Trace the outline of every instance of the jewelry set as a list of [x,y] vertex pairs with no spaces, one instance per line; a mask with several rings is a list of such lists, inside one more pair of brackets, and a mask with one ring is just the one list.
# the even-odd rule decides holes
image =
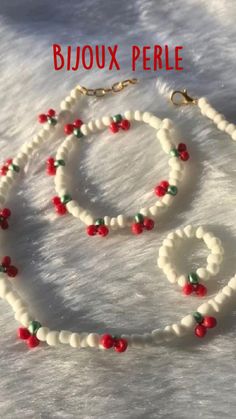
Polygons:
[[[79,119],[74,120],[73,113],[79,99],[84,95],[101,97],[108,93],[119,92],[129,85],[137,83],[136,78],[116,83],[110,88],[88,89],[78,84],[61,103],[59,113],[52,109],[38,116],[38,120],[42,127],[32,140],[23,144],[15,157],[5,161],[0,170],[0,228],[6,231],[11,225],[11,209],[4,207],[9,194],[32,156],[48,141],[58,138],[61,128],[64,128],[65,138],[61,143],[54,157],[49,157],[46,162],[46,173],[54,177],[56,196],[51,200],[58,215],[63,216],[70,214],[84,223],[87,235],[104,237],[124,229],[135,235],[154,229],[156,220],[165,212],[176,198],[184,176],[185,168],[190,156],[185,143],[176,143],[173,122],[168,119],[162,120],[149,112],[127,110],[120,114],[107,116],[84,123]],[[155,204],[139,209],[136,214],[121,214],[115,217],[104,215],[97,217],[81,206],[70,187],[70,175],[68,169],[72,155],[74,156],[80,143],[88,137],[101,131],[109,130],[113,136],[129,130],[135,123],[145,123],[153,129],[163,151],[168,155],[169,173],[168,179],[163,179],[156,185],[151,185],[153,192],[157,197]],[[75,332],[64,330],[51,330],[32,315],[28,307],[14,287],[14,279],[18,273],[9,256],[4,256],[0,265],[0,297],[11,306],[16,320],[20,323],[17,333],[19,338],[25,340],[29,348],[34,348],[42,342],[50,346],[68,345],[74,348],[86,348],[111,349],[119,353],[123,352],[128,348],[155,346],[192,334],[200,338],[204,337],[208,330],[216,326],[218,316],[235,296],[236,290],[236,274],[214,297],[202,303],[195,312],[187,315],[178,322],[167,326],[163,329],[144,330],[142,334],[122,334],[115,336],[108,333],[99,334],[95,331]],[[201,226],[188,226],[168,234],[159,250],[157,261],[158,266],[165,274],[169,282],[180,286],[185,296],[204,297],[207,293],[206,283],[218,273],[224,252],[220,239]],[[183,241],[197,239],[203,241],[209,250],[206,265],[186,274],[177,271],[172,261],[175,250]],[[220,131],[224,131],[236,142],[236,126],[230,123],[209,104],[205,98],[196,99],[189,96],[186,90],[182,91],[174,91],[171,96],[171,100],[175,105],[190,104],[197,105],[201,113],[211,119]]]

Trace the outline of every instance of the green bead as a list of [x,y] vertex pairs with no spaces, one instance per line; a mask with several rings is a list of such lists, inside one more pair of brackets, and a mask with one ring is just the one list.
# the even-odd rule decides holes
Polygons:
[[57,160],[56,160],[54,164],[55,167],[61,166],[65,166],[65,161],[61,159]]
[[195,312],[194,311],[193,316],[197,323],[202,323],[203,319],[203,315],[202,317],[201,313],[197,312]]
[[31,321],[31,322],[28,328],[29,332],[33,335],[37,333],[38,329],[42,326],[41,325],[38,321]]
[[83,135],[80,129],[79,128],[75,128],[73,131],[73,134],[78,138],[84,137],[83,136]]
[[18,173],[20,170],[19,166],[12,164],[10,164],[9,167],[9,169]]
[[97,220],[96,218],[95,225],[104,225],[105,223],[104,224],[104,219],[102,218],[98,218]]
[[179,155],[179,153],[177,149],[173,149],[170,151],[170,155],[174,157],[178,157]]
[[175,196],[177,194],[178,190],[176,186],[172,185],[170,185],[167,190],[167,193],[172,195]]
[[69,194],[66,194],[61,197],[61,201],[64,205],[65,204],[71,201],[72,198],[71,197]]
[[0,272],[6,272],[6,267],[3,267],[1,264],[0,266]]
[[139,213],[137,213],[134,217],[135,221],[138,223],[142,223],[144,221],[144,217],[143,214]]
[[116,114],[118,115],[113,116],[113,121],[117,123],[121,122],[122,120],[123,119],[121,114]]
[[188,275],[188,279],[191,284],[198,284],[199,282],[199,278],[197,274],[193,272]]
[[47,119],[49,124],[52,125],[56,125],[57,123],[57,119],[56,119],[52,117],[48,117]]

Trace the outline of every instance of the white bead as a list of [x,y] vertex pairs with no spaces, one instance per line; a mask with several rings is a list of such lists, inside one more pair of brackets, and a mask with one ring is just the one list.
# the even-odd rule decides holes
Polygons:
[[130,121],[134,119],[134,112],[130,110],[128,110],[124,112],[124,115],[125,119],[129,120]]
[[236,130],[236,126],[232,123],[228,124],[225,130],[226,133],[230,135],[232,135],[232,133]]
[[175,336],[181,337],[185,335],[186,334],[186,330],[184,326],[180,324],[172,324],[172,328],[174,332],[177,335]]
[[204,106],[208,105],[207,99],[204,97],[201,98],[197,100],[199,101],[197,102],[200,109],[203,107],[206,107]]
[[213,263],[209,263],[206,268],[208,272],[212,275],[216,275],[219,271],[219,269],[220,269],[218,264]]
[[167,118],[165,118],[162,122],[162,128],[165,128],[169,130],[169,129],[173,128],[173,124],[171,120]]
[[60,103],[60,108],[63,110],[70,110],[71,108],[71,104],[64,100]]
[[226,303],[227,302],[228,304],[228,297],[224,294],[221,292],[219,292],[214,298],[214,299],[216,302],[217,303],[220,305],[222,305]]
[[181,181],[183,177],[183,173],[182,169],[181,171],[173,169],[172,168],[169,174],[170,178],[175,179],[178,181]]
[[[14,306],[15,301],[19,300],[18,299],[18,295],[17,293],[13,291],[9,291],[5,296],[5,299],[13,308]],[[23,306],[22,308],[24,308]]]
[[166,246],[161,246],[159,249],[159,256],[168,257],[169,257],[169,248],[165,247]]
[[185,227],[184,230],[185,235],[189,238],[190,238],[194,237],[195,233],[195,229],[190,225],[189,225]]
[[180,238],[184,238],[184,233],[181,229],[177,229],[175,232],[176,235]]
[[155,116],[152,116],[150,120],[149,121],[149,125],[152,127],[156,129],[159,129],[161,125],[161,121],[162,123],[161,119]]
[[80,346],[80,335],[77,333],[73,333],[70,335],[70,339],[69,342],[71,347],[75,348],[79,348]]
[[110,221],[110,226],[112,230],[116,230],[118,228],[117,219],[114,217],[112,217]]
[[60,331],[59,335],[59,339],[60,343],[65,344],[69,344],[70,340],[70,338],[72,334],[70,331],[63,330],[61,331]]
[[236,140],[236,129],[232,134],[232,138],[235,142]]
[[215,311],[212,306],[211,307],[208,303],[204,303],[198,307],[197,310],[198,312],[204,316],[206,315],[210,315],[214,314]]
[[181,323],[184,326],[189,329],[191,329],[195,326],[196,322],[193,316],[189,314],[189,315],[186,316],[182,318]]
[[175,170],[182,171],[183,167],[183,165],[177,157],[171,157],[168,162],[169,166],[175,169]]
[[178,285],[182,287],[187,283],[187,279],[186,278],[184,275],[180,275],[177,280]]
[[228,284],[233,290],[236,290],[236,276],[232,277],[234,278],[231,278]]
[[171,194],[166,194],[162,199],[162,204],[163,202],[166,206],[170,206],[172,203],[174,199],[174,196],[170,195]]
[[89,129],[92,133],[95,132],[99,131],[98,130],[98,129],[96,125],[94,120],[91,120],[87,125]]
[[134,119],[138,121],[141,121],[142,119],[142,113],[138,110],[137,109],[134,113]]
[[80,334],[80,345],[83,349],[84,348],[88,347],[88,341],[87,343],[88,334],[85,332],[84,332]]
[[222,131],[224,131],[226,128],[228,124],[229,123],[225,120],[220,121],[217,125],[217,128]]
[[50,330],[48,329],[50,328],[45,327],[41,327],[37,330],[36,337],[41,341],[46,341],[47,336]]
[[156,137],[161,141],[169,141],[170,143],[170,134],[168,129],[162,128],[158,131],[157,130]]
[[167,272],[166,275],[169,282],[173,284],[177,282],[178,277],[176,272],[173,270],[171,270]]
[[55,346],[59,344],[59,332],[57,331],[49,331],[46,337],[46,341],[49,346]]
[[71,89],[70,96],[75,99],[79,99],[81,96],[81,92],[76,88],[72,90]]
[[206,232],[203,227],[198,227],[196,231],[196,236],[198,239],[202,239],[205,234],[206,234]]
[[157,261],[158,267],[162,269],[167,264],[169,260],[167,257],[161,256],[160,256]]
[[141,208],[139,212],[140,213],[145,216],[148,216],[149,214],[149,208],[145,207],[146,208]]
[[112,121],[112,117],[108,116],[104,116],[103,118],[102,116],[102,122],[104,126],[109,126],[113,120]]
[[222,255],[218,254],[219,255],[214,254],[210,254],[207,258],[207,263],[210,263],[208,264],[212,263],[219,264],[221,263],[223,259]]
[[213,122],[217,125],[218,124],[223,120],[224,120],[224,116],[223,115],[218,113],[214,118]]
[[89,133],[89,129],[87,125],[86,124],[82,124],[80,128],[81,133],[85,136],[87,136]]
[[93,225],[94,221],[94,219],[92,215],[88,214],[83,221],[84,221],[84,222],[87,226],[92,225]]
[[111,218],[109,216],[105,216],[104,219],[104,223],[106,226],[110,226],[110,222]]
[[143,122],[148,123],[149,123],[150,120],[152,116],[153,115],[149,112],[144,112],[142,116],[142,118]]
[[25,312],[21,314],[20,317],[20,322],[24,327],[28,327],[30,323],[32,320],[31,316],[26,312]]
[[173,148],[173,144],[168,140],[162,140],[161,142],[161,146],[164,152],[168,154],[170,153],[170,152]]
[[197,275],[201,278],[200,279],[204,280],[208,280],[209,278],[209,272],[204,268],[198,268],[196,271]]
[[87,337],[87,342],[89,347],[98,347],[99,345],[100,340],[100,336],[98,334],[94,333],[90,333]]
[[117,221],[118,225],[122,228],[126,227],[126,217],[125,219],[124,215],[121,214],[117,216]]
[[223,287],[222,292],[222,293],[228,297],[232,297],[234,295],[234,291],[231,287],[227,285],[228,286]]
[[172,248],[174,247],[174,243],[173,240],[168,239],[164,239],[163,244],[164,246]]
[[150,214],[154,217],[157,216],[157,215],[159,212],[158,206],[157,208],[155,204],[153,207],[152,205],[149,209]]
[[9,288],[8,281],[5,279],[1,278],[0,281],[0,297],[3,299],[5,299],[6,294],[10,291],[10,286]]
[[208,303],[212,308],[215,312],[219,312],[220,311],[220,307],[219,304],[214,300],[212,299],[208,301]]

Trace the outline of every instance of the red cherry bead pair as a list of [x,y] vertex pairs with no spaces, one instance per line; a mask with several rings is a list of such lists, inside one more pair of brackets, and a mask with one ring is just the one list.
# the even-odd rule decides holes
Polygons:
[[58,215],[64,216],[62,215],[64,215],[68,212],[67,211],[66,205],[62,203],[60,197],[56,196],[52,198],[52,202]]
[[90,236],[100,235],[100,236],[104,237],[108,235],[109,234],[109,230],[107,226],[103,224],[99,225],[89,225],[87,228],[87,234]]
[[131,225],[131,230],[133,234],[138,235],[144,232],[142,231],[145,229],[148,231],[152,230],[154,228],[154,224],[155,224],[153,220],[149,218],[145,217],[141,214],[136,214],[134,218],[135,218],[135,222]]
[[13,160],[11,159],[9,159],[5,161],[3,165],[0,169],[0,175],[5,176],[7,173],[9,169],[9,167],[12,163]]
[[178,150],[180,159],[183,161],[185,161],[189,160],[190,157],[188,151],[187,152],[187,147],[185,143],[179,143],[177,150]]
[[19,327],[17,333],[19,338],[27,341],[27,344],[29,348],[34,348],[39,345],[40,341],[38,339],[35,335],[30,333],[30,332],[27,328]]
[[202,322],[195,327],[195,335],[200,338],[204,337],[206,335],[207,331],[207,329],[216,327],[217,323],[216,318],[211,316],[205,316],[204,318],[203,316]]
[[54,118],[56,115],[56,113],[54,109],[49,109],[46,114],[42,114],[38,115],[38,122],[42,124],[47,122],[49,120],[47,119]]
[[120,353],[124,352],[127,348],[128,347],[128,343],[126,339],[113,337],[109,334],[106,334],[102,336],[100,340],[100,345],[104,347],[105,349],[109,349],[114,348],[115,351],[119,353]]
[[169,182],[164,180],[165,181],[160,182],[160,184],[155,187],[155,194],[159,197],[163,197],[167,193],[169,185]]
[[113,121],[110,125],[109,127],[111,132],[114,133],[120,132],[119,131],[120,129],[125,130],[125,131],[130,129],[130,122],[128,120],[124,119],[120,120],[122,121],[117,122]]
[[55,161],[53,157],[49,157],[47,160],[46,165],[46,173],[51,176],[54,176],[56,173],[56,169],[55,164],[54,166]]
[[11,265],[11,258],[9,256],[5,256],[2,260],[1,265],[1,271],[5,272],[8,276],[13,278],[14,277],[17,275],[18,271],[18,269],[13,265]]
[[190,295],[193,293],[200,297],[204,297],[207,293],[207,288],[202,284],[192,284],[188,282],[188,283],[185,284],[182,289],[184,295]]
[[7,221],[10,216],[11,216],[11,212],[10,209],[6,208],[5,208],[0,211],[0,227],[4,230],[8,229],[9,225],[8,226],[8,221]]
[[64,127],[64,131],[66,135],[70,135],[72,134],[74,129],[76,128],[80,128],[82,125],[83,124],[82,120],[78,119],[74,121],[73,124],[66,124]]

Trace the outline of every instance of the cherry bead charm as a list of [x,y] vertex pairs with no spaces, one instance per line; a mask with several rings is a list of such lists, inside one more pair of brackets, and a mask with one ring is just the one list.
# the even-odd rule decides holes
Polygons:
[[118,114],[112,117],[113,121],[110,125],[109,128],[112,133],[116,133],[121,129],[126,131],[130,129],[130,124],[129,120],[125,119],[123,119],[122,115]]
[[178,190],[176,186],[172,185],[169,184],[169,182],[164,180],[160,184],[156,186],[154,190],[155,194],[159,197],[162,197],[166,195],[167,193],[173,196],[174,196],[177,194]]
[[216,327],[217,323],[216,318],[211,316],[202,316],[201,313],[197,312],[193,313],[193,315],[194,318],[198,324],[195,328],[195,335],[200,338],[204,337],[206,334],[208,329]]
[[145,217],[140,213],[139,213],[135,215],[134,219],[134,223],[132,223],[131,228],[131,230],[134,235],[138,235],[142,233],[145,228],[148,231],[152,230],[154,228],[154,224],[155,224],[153,220],[149,218]]
[[187,147],[185,143],[179,143],[177,149],[175,148],[170,151],[170,154],[174,157],[179,157],[182,161],[186,161],[189,160],[190,156],[187,150]]
[[17,275],[18,271],[18,269],[13,265],[11,265],[11,258],[8,256],[4,256],[6,257],[3,257],[0,267],[0,272],[6,273],[8,276],[13,278]]
[[114,348],[115,351],[119,353],[120,353],[124,352],[127,348],[128,347],[128,343],[126,339],[118,337],[113,337],[109,334],[106,334],[102,336],[100,340],[100,345],[105,349],[109,349]]
[[11,170],[18,173],[20,171],[20,167],[14,164],[13,163],[13,159],[8,159],[4,162],[3,166],[0,169],[0,175],[5,176],[6,176],[9,170]]
[[81,119],[77,119],[71,124],[66,124],[64,127],[64,131],[66,135],[69,135],[74,134],[75,136],[79,138],[83,137],[83,135],[80,129],[83,124],[83,121]]
[[0,227],[4,230],[8,229],[9,225],[8,224],[8,219],[11,215],[11,213],[10,209],[6,208],[5,208],[0,211]]
[[42,114],[38,115],[38,122],[41,124],[43,124],[47,122],[51,125],[56,125],[57,123],[56,113],[54,109],[49,109],[46,114]]
[[194,272],[193,272],[188,275],[188,282],[183,286],[182,291],[184,295],[189,295],[193,293],[200,297],[204,297],[207,293],[207,289],[204,285],[199,283],[199,279],[198,275]]
[[100,235],[101,237],[105,237],[109,234],[109,230],[108,228],[105,224],[103,219],[101,218],[96,220],[94,225],[89,225],[86,230],[88,235],[91,236]]
[[52,198],[52,202],[55,208],[55,210],[57,214],[62,216],[66,214],[67,212],[66,206],[65,203],[63,203],[60,197],[56,196]]
[[23,327],[19,327],[17,331],[17,334],[19,338],[26,341],[27,345],[30,349],[37,347],[40,343],[39,339],[36,336],[36,334],[41,325],[38,321],[31,321],[31,322],[28,328]]
[[46,162],[46,173],[51,176],[54,176],[56,173],[56,169],[60,166],[65,166],[65,161],[62,159],[56,160],[52,157],[49,157]]

